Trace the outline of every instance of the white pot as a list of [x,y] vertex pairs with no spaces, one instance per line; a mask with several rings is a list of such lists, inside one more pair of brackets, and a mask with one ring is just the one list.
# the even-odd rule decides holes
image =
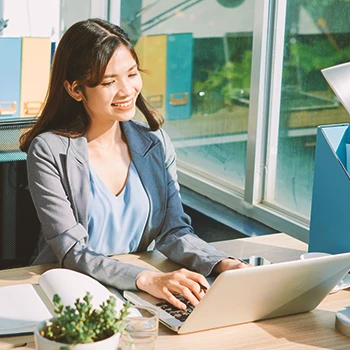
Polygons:
[[111,337],[97,342],[91,343],[71,345],[62,343],[55,342],[44,337],[40,335],[39,331],[46,325],[51,321],[47,320],[39,323],[36,327],[34,331],[34,337],[36,348],[38,350],[55,350],[68,349],[77,350],[106,350],[117,349],[119,343],[120,333],[116,333]]

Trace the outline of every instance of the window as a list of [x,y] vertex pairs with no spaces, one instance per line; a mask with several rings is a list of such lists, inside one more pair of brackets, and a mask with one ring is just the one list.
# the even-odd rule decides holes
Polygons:
[[254,8],[254,0],[248,1],[180,1],[140,2],[132,7],[128,1],[122,1],[121,25],[131,34],[141,61],[141,66],[149,72],[143,75],[144,83],[143,93],[145,97],[160,110],[165,118],[164,128],[169,134],[177,150],[178,164],[192,173],[204,178],[213,179],[217,182],[242,193],[245,185],[245,171],[251,64]]
[[321,69],[350,60],[349,32],[350,2],[345,0],[242,0],[134,1],[131,6],[127,0],[121,0],[121,25],[130,35],[135,43],[143,67],[150,72],[144,75],[144,94],[152,104],[161,110],[166,120],[164,127],[174,142],[177,151],[180,184],[241,213],[307,241],[313,181],[313,168],[316,139],[316,129],[318,125],[347,122],[350,118],[322,77]]
[[323,0],[294,1],[289,0],[285,2],[276,2],[276,13],[280,22],[284,24],[275,30],[285,35],[276,35],[275,45],[279,62],[275,62],[272,71],[272,79],[269,139],[267,155],[267,174],[264,201],[308,224],[311,206],[316,138],[316,128],[320,125],[348,122],[350,117],[332,92],[322,74],[321,69],[345,62],[350,60],[349,28],[350,3],[342,0],[337,1]]

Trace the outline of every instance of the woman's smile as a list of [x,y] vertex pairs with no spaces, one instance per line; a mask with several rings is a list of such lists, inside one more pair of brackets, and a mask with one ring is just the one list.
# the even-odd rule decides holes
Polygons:
[[117,103],[117,102],[112,103],[112,107],[119,110],[128,110],[132,108],[133,108],[134,104],[134,99],[132,99],[126,102],[121,102]]

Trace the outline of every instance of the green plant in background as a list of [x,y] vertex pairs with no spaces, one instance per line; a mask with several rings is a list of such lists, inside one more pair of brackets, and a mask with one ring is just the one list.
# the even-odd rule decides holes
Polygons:
[[342,62],[348,61],[350,57],[350,46],[344,48],[337,51],[336,52],[334,48],[327,39],[319,39],[313,41],[312,45],[299,42],[290,45],[290,59],[288,63],[291,67],[298,66],[304,69],[305,72],[318,71],[324,68],[332,66]]
[[[288,39],[290,43],[286,58],[286,66],[300,68],[306,73],[317,71],[338,64],[349,61],[350,55],[350,47],[348,43],[349,26],[350,0],[301,0],[298,2],[290,2],[291,11],[295,6],[304,8],[309,18],[313,20],[313,24],[317,29],[312,30],[314,38],[310,39],[312,35],[299,34],[293,35]],[[290,26],[298,31],[301,19],[299,15]],[[310,37],[308,42],[303,41],[302,36]],[[293,74],[293,69],[290,73]]]
[[203,81],[196,80],[193,85],[193,91],[195,95],[206,94],[220,94],[227,106],[230,106],[234,104],[233,99],[238,97],[249,96],[251,70],[252,50],[248,50],[244,52],[242,60],[240,61],[229,61],[220,67],[213,71],[207,71],[207,79]]
[[292,38],[286,54],[285,52],[283,78],[283,87],[293,86],[303,91],[308,91],[327,90],[329,87],[321,74],[321,70],[325,68],[349,61],[350,53],[350,45],[343,48],[335,49],[332,43],[327,38],[315,35],[310,42],[307,43],[298,41]]
[[74,302],[74,307],[62,305],[60,297],[56,294],[53,299],[56,317],[40,331],[41,336],[53,341],[68,344],[65,349],[69,349],[69,345],[88,343],[99,341],[110,337],[117,333],[122,333],[124,330],[124,319],[128,314],[128,310],[131,305],[127,302],[121,310],[118,317],[116,313],[116,298],[112,296],[105,302],[101,304],[99,309],[93,309],[91,302],[92,296],[88,291],[82,300],[78,299]]

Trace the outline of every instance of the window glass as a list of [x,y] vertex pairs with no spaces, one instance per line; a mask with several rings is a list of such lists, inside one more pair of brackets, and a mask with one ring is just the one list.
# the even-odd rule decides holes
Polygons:
[[349,116],[332,91],[321,73],[321,69],[341,63],[350,61],[350,2],[343,0],[312,0],[302,1],[288,0],[287,2],[280,109],[278,137],[274,146],[277,152],[270,149],[270,154],[277,154],[271,157],[268,166],[268,190],[265,197],[267,201],[309,219],[311,204],[316,138],[316,127],[320,125],[349,122]]
[[245,172],[250,80],[252,49],[252,37],[254,17],[254,0],[150,1],[137,1],[121,0],[121,26],[128,32],[135,44],[143,70],[143,94],[151,104],[160,110],[165,119],[164,129],[168,132],[176,148],[179,167],[189,170],[193,175],[206,178],[235,189],[242,194],[245,183]]

